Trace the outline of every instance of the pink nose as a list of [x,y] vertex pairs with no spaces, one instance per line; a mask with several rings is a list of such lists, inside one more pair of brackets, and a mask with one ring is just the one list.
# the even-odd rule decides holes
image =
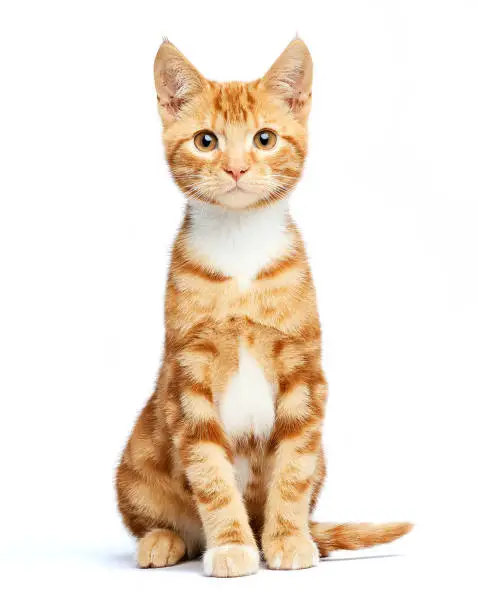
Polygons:
[[234,178],[236,182],[247,172],[248,168],[231,167],[229,168],[224,168],[224,171]]

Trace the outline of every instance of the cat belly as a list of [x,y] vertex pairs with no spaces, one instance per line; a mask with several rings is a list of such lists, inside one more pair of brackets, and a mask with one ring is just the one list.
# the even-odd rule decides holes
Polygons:
[[228,437],[237,439],[250,434],[262,439],[268,438],[273,428],[275,415],[275,393],[273,387],[266,378],[262,367],[242,343],[239,348],[239,366],[237,371],[231,378],[219,402],[219,410],[224,429]]

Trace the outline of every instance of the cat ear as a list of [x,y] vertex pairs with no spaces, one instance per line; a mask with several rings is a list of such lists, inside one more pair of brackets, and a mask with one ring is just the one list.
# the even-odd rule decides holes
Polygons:
[[166,39],[160,47],[155,58],[154,69],[154,75],[159,111],[164,123],[168,123],[175,120],[184,104],[188,102],[193,96],[201,91],[206,86],[206,80],[180,52],[173,44]]
[[299,120],[306,121],[310,109],[313,66],[311,55],[306,45],[301,39],[295,38],[287,47],[265,75],[262,80],[266,88],[284,100],[290,107]]

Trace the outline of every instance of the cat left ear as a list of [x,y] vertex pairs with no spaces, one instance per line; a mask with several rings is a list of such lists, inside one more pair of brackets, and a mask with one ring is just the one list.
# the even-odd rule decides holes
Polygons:
[[262,79],[266,88],[285,101],[299,120],[305,122],[310,111],[313,67],[311,54],[302,39],[296,38],[287,47]]
[[206,81],[196,68],[187,60],[173,44],[166,39],[157,52],[154,65],[154,77],[160,114],[165,124],[175,120],[186,103],[206,86]]

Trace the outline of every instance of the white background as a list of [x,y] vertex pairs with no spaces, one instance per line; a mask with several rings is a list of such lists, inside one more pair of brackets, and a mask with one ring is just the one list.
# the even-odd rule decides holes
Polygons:
[[[474,609],[472,543],[476,539],[477,333],[478,4],[472,0],[346,1],[136,1],[104,0],[21,2],[2,2],[0,13],[1,380],[0,595],[5,610],[129,610],[195,607],[347,610],[434,609],[436,601],[462,611]],[[326,435],[330,475],[316,515],[325,520],[413,520],[418,526],[410,536],[389,546],[350,556],[378,558],[328,562],[313,570],[284,573],[263,570],[254,577],[225,581],[202,578],[199,562],[145,573],[133,568],[132,545],[117,516],[112,484],[114,468],[135,417],[152,390],[162,348],[164,288],[169,249],[182,214],[183,198],[169,177],[163,157],[152,75],[153,58],[165,34],[211,79],[255,79],[266,70],[297,31],[309,45],[315,61],[314,105],[310,125],[312,145],[305,175],[293,198],[292,211],[304,233],[316,281],[324,336],[325,366],[331,388]]]

